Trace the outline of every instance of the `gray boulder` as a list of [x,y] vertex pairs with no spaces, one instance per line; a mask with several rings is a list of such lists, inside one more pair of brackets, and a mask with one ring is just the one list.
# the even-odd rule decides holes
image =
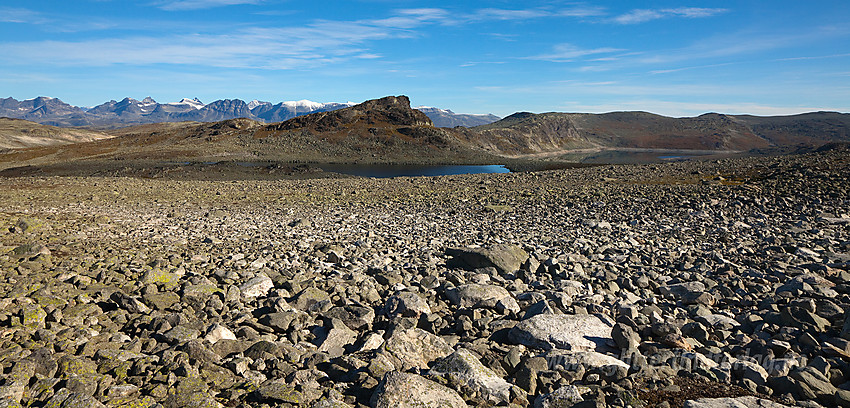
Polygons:
[[423,297],[416,293],[405,291],[396,294],[388,299],[384,307],[384,313],[389,316],[399,315],[403,316],[412,317],[431,313],[431,310],[427,302]]
[[396,367],[406,369],[415,367],[423,369],[427,369],[429,363],[452,354],[454,350],[445,340],[433,334],[418,328],[404,330],[400,330],[393,333],[383,346],[384,350],[400,361],[402,367]]
[[616,358],[601,353],[589,351],[552,350],[546,353],[545,357],[550,368],[562,367],[566,368],[570,371],[576,371],[569,369],[573,367],[582,366],[586,369],[603,368],[612,366],[617,367],[622,367],[628,369],[629,365],[625,362]]
[[51,407],[66,408],[105,408],[106,406],[91,396],[83,393],[73,392],[66,388],[62,388],[54,394],[52,398],[48,401],[47,406]]
[[341,357],[344,353],[344,348],[349,345],[353,344],[357,338],[357,333],[345,325],[341,320],[335,319],[331,319],[327,336],[322,342],[317,351],[326,352],[332,358]]
[[685,401],[684,408],[789,408],[788,406],[768,400],[758,398],[754,396],[744,396],[746,397],[726,398],[703,398],[696,400]]
[[506,289],[502,287],[493,285],[476,284],[472,284],[467,284],[446,290],[446,296],[453,304],[462,308],[468,308],[485,307],[501,309],[517,312],[521,311],[516,301]]
[[377,408],[467,408],[466,404],[456,391],[415,374],[406,373],[397,371],[391,371],[385,375],[373,394],[371,400],[372,407]]
[[581,351],[589,351],[604,350],[609,343],[614,344],[611,336],[612,326],[594,315],[559,315],[541,314],[522,321],[510,330],[508,337],[511,342],[545,350],[558,349]]
[[483,365],[473,353],[465,349],[459,349],[447,357],[437,362],[428,374],[459,380],[464,388],[474,392],[493,405],[510,402],[511,396],[511,384],[495,374],[492,370]]
[[243,298],[249,299],[264,296],[275,286],[272,279],[262,272],[256,276],[250,279],[239,287],[240,291],[242,294]]
[[584,400],[578,388],[574,385],[568,385],[559,388],[551,393],[538,396],[534,403],[534,408],[553,408],[570,407]]
[[515,245],[505,244],[501,244],[488,248],[453,248],[446,251],[447,255],[454,257],[447,264],[448,266],[471,270],[489,267],[494,267],[501,273],[511,273],[519,269],[522,264],[529,256],[523,249]]

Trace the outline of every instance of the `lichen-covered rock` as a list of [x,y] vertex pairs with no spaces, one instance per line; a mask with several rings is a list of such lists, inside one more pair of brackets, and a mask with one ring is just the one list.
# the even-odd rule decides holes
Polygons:
[[371,405],[375,408],[467,408],[466,404],[456,391],[417,375],[393,370],[385,375],[372,396]]
[[65,408],[106,408],[106,406],[91,396],[89,395],[71,391],[66,388],[62,388],[54,394],[47,404],[48,407]]
[[255,393],[256,398],[261,402],[272,403],[276,404],[281,403],[300,404],[305,402],[305,397],[291,385],[281,382],[274,381],[264,384],[259,387]]
[[563,408],[570,407],[584,400],[578,388],[573,385],[568,385],[566,386],[562,386],[551,393],[538,396],[534,403],[534,408]]
[[215,400],[215,398],[210,394],[208,385],[201,378],[183,378],[177,383],[175,387],[168,389],[168,394],[163,403],[164,408],[223,408],[222,404]]
[[167,290],[173,289],[179,286],[179,280],[180,278],[177,274],[159,269],[150,269],[142,277],[141,281],[145,284],[152,284],[160,286]]
[[32,330],[36,330],[40,328],[44,327],[47,314],[40,306],[33,304],[26,304],[22,306],[21,313],[21,321],[24,326]]
[[331,300],[328,293],[315,287],[310,287],[301,291],[296,299],[295,308],[301,311],[310,311],[318,303]]
[[465,349],[460,349],[434,364],[433,368],[429,371],[430,375],[450,377],[461,381],[461,386],[475,393],[491,404],[511,403],[511,391],[512,385],[502,378],[498,376],[490,369],[483,365],[473,353]]
[[454,351],[445,340],[433,334],[417,328],[412,329],[396,331],[385,343],[383,347],[387,352],[400,361],[402,366],[397,368],[407,369],[415,367],[418,368],[427,369],[429,364],[435,360],[449,355]]
[[58,359],[58,370],[57,375],[61,378],[70,378],[76,376],[85,376],[97,374],[97,365],[90,358],[67,355]]

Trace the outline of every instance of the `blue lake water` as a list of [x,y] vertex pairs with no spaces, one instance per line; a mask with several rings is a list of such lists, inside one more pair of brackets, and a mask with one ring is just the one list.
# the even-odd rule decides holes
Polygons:
[[397,177],[436,176],[468,174],[499,173],[511,173],[504,165],[392,165],[372,164],[368,165],[350,164],[317,164],[323,171],[330,172],[353,175],[362,177],[385,178]]

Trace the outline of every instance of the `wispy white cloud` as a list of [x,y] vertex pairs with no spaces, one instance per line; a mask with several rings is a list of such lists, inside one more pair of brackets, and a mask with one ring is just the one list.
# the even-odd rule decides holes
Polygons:
[[170,11],[179,11],[205,9],[227,6],[249,4],[258,4],[263,2],[263,0],[172,0],[168,1],[160,1],[156,3],[159,8]]
[[[205,30],[210,33],[182,34],[188,31],[161,30],[165,35],[152,34],[74,41],[55,40],[47,41],[0,42],[0,61],[10,64],[29,63],[47,63],[70,66],[147,65],[164,64],[236,68],[289,69],[311,68],[356,59],[380,59],[380,55],[370,50],[373,41],[397,38],[409,38],[420,35],[419,29],[427,25],[500,20],[521,20],[568,15],[591,15],[595,9],[549,10],[536,9],[532,10],[480,9],[462,16],[440,8],[416,8],[398,10],[387,18],[346,21],[330,20],[318,20],[306,25],[276,28],[243,26],[233,27],[226,34]],[[239,4],[255,4],[264,0],[180,0],[155,3],[161,8],[168,10],[185,10]],[[612,49],[581,50],[558,48],[550,58],[562,58],[617,51]],[[104,29],[113,28],[105,24]]]
[[28,9],[22,8],[0,7],[0,23],[11,23],[34,24],[44,24],[50,21],[40,13]]
[[581,57],[592,55],[617,53],[625,50],[609,47],[586,49],[580,48],[572,44],[566,43],[554,45],[552,52],[535,56],[527,57],[525,59],[549,61],[554,62],[566,62],[573,61]]
[[508,9],[484,8],[476,11],[472,17],[477,19],[490,20],[519,20],[532,19],[551,16],[555,13],[540,9]]
[[581,18],[605,15],[605,9],[600,7],[577,6],[566,8],[525,8],[515,9],[493,8],[484,8],[473,10],[469,12],[456,12],[445,9],[433,8],[407,9],[398,10],[398,14],[416,16],[417,18],[446,25],[456,25],[474,22],[497,21],[520,21],[544,18]]
[[790,61],[809,60],[828,59],[837,58],[850,57],[850,53],[845,53],[843,54],[837,54],[817,56],[811,56],[793,57],[777,59],[774,61]]
[[193,65],[234,68],[293,69],[313,67],[355,59],[374,59],[379,57],[376,53],[369,51],[366,42],[383,39],[403,37],[408,35],[405,30],[412,25],[407,21],[395,21],[395,25],[388,21],[318,21],[308,25],[283,28],[243,28],[227,34],[207,34],[173,35],[162,37],[143,36],[77,41],[51,41],[0,43],[0,60],[8,64],[25,63],[47,63],[70,66],[153,65],[160,64]]
[[649,9],[636,9],[629,12],[613,18],[613,21],[619,24],[637,24],[659,19],[679,17],[680,18],[703,18],[715,16],[730,11],[724,8],[705,8],[683,7],[681,8]]
[[383,27],[398,29],[412,29],[427,23],[444,23],[451,20],[451,15],[447,10],[434,8],[419,8],[417,9],[406,9],[398,10],[396,15],[387,18],[370,20],[365,21],[366,24]]
[[508,63],[504,61],[470,61],[460,65],[460,67],[471,67],[481,65],[502,65]]
[[650,71],[649,73],[655,75],[673,73],[685,71],[702,69],[711,68],[715,68],[725,66],[735,65],[735,63],[723,63],[693,66],[682,67],[669,69],[663,69]]
[[575,6],[577,7],[565,8],[556,10],[555,14],[559,16],[570,17],[594,17],[606,15],[607,11],[604,7],[592,6]]

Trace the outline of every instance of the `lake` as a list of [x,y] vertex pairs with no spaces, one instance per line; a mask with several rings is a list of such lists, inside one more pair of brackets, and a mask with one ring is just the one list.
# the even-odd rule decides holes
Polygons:
[[380,178],[453,175],[466,174],[501,173],[511,173],[504,165],[396,165],[374,164],[317,164],[324,171],[365,177]]

